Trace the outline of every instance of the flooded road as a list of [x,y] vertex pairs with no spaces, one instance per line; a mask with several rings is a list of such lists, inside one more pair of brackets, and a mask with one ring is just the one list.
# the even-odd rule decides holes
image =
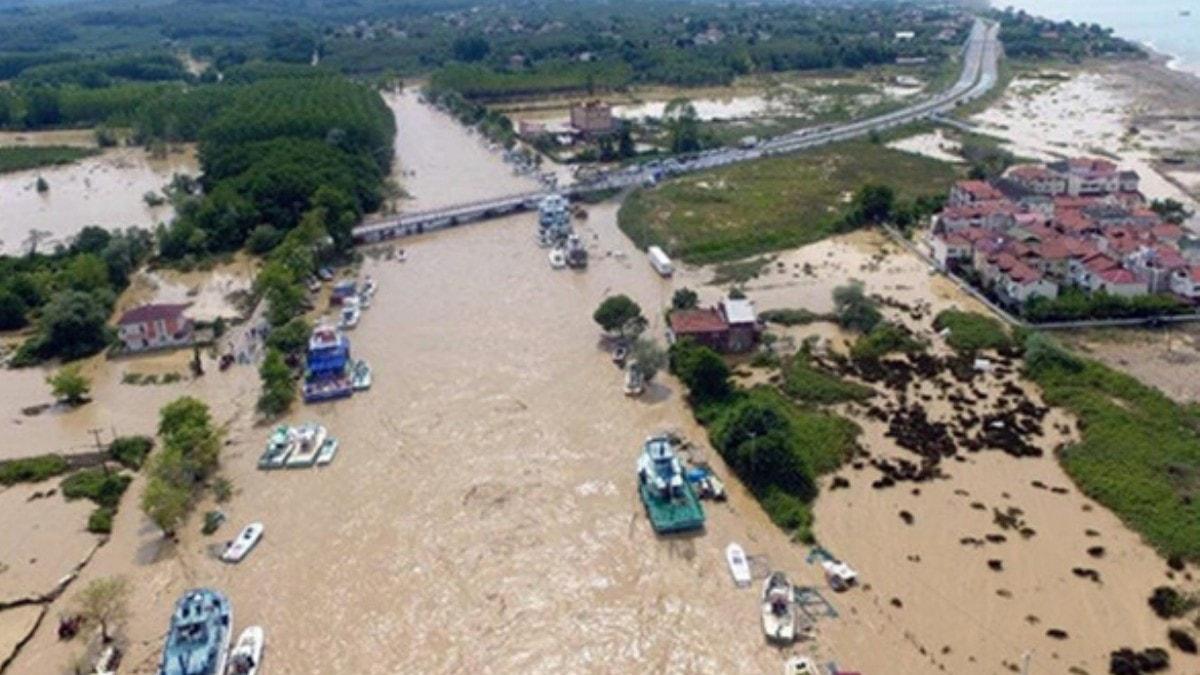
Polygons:
[[[0,175],[0,252],[11,254],[22,251],[22,243],[33,229],[49,232],[48,244],[64,241],[88,225],[98,225],[109,229],[136,226],[150,229],[161,222],[168,222],[173,216],[171,206],[149,207],[142,198],[147,191],[160,192],[176,173],[196,174],[198,170],[193,148],[169,154],[162,160],[152,159],[140,148],[113,149],[73,164]],[[46,193],[39,193],[36,188],[37,176],[42,176],[50,187]]]

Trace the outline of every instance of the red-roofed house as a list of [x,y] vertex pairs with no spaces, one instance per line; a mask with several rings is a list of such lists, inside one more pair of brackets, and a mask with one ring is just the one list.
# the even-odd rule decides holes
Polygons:
[[1003,266],[997,278],[997,288],[1003,297],[1015,304],[1022,305],[1033,297],[1045,297],[1053,299],[1058,296],[1058,285],[1045,278],[1041,272],[1022,262],[1012,259]]
[[1175,271],[1190,266],[1178,250],[1171,246],[1159,244],[1154,246],[1141,246],[1126,258],[1128,267],[1146,281],[1150,292],[1166,292],[1171,290],[1171,276]]
[[1110,295],[1128,297],[1133,297],[1149,293],[1148,283],[1130,270],[1123,268],[1114,268],[1097,273],[1098,285],[1094,290],[1102,290]]
[[1151,228],[1150,232],[1154,239],[1161,242],[1168,242],[1173,244],[1181,239],[1184,234],[1183,228],[1178,225],[1163,222],[1156,225]]
[[1069,275],[1071,282],[1080,287],[1090,291],[1096,290],[1099,286],[1098,274],[1111,269],[1117,269],[1121,267],[1120,262],[1104,253],[1097,253],[1083,258],[1075,258],[1069,261]]
[[948,231],[953,231],[969,227],[981,227],[994,230],[1003,230],[1013,226],[1019,207],[1011,202],[1004,200],[995,200],[948,207],[943,210],[938,219],[941,226]]
[[1032,192],[1044,195],[1057,195],[1064,194],[1067,189],[1067,182],[1065,178],[1039,165],[1020,165],[1011,168],[1004,176]]
[[125,312],[118,321],[118,335],[126,350],[132,352],[188,346],[192,344],[194,339],[194,326],[191,320],[184,316],[184,311],[191,305],[187,304],[151,304],[141,306]]
[[951,206],[963,206],[979,202],[1000,200],[1005,197],[1001,192],[987,182],[979,180],[958,181],[951,189],[948,199],[947,204]]
[[717,351],[738,353],[751,350],[758,342],[762,330],[752,302],[742,299],[724,299],[715,307],[672,311],[668,318],[669,328],[668,339],[672,343],[680,339],[688,338]]

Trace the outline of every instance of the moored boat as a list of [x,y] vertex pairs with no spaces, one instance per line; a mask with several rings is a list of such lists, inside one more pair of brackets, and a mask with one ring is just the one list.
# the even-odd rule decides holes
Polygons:
[[353,302],[347,301],[340,312],[339,319],[339,327],[344,330],[350,330],[354,328],[358,325],[361,315],[361,311],[359,303],[356,298]]
[[731,542],[726,549],[726,560],[735,583],[739,587],[748,587],[752,581],[752,575],[749,563],[741,546],[735,542]]
[[845,591],[857,583],[857,572],[847,564],[840,561],[826,560],[821,563],[822,568],[825,573],[826,578],[832,589],[838,592]]
[[173,612],[165,645],[158,667],[158,675],[220,675],[224,673],[230,644],[233,620],[232,609],[225,596],[214,590],[202,588],[187,591],[178,601]]
[[360,360],[355,361],[351,374],[351,380],[352,388],[356,391],[363,391],[369,389],[372,384],[372,372],[368,363],[364,360]]
[[625,396],[635,397],[639,396],[645,391],[644,378],[638,368],[631,368],[626,371],[624,390]]
[[785,644],[793,642],[795,637],[795,615],[792,585],[784,573],[776,571],[772,573],[764,583],[762,594],[762,625],[764,633],[769,641]]
[[263,469],[271,469],[282,468],[295,448],[295,440],[289,427],[285,426],[279,426],[272,432],[264,452],[259,459],[258,468]]
[[348,371],[351,357],[349,340],[338,330],[328,325],[323,325],[315,328],[310,338],[306,358],[306,370],[303,390],[305,403],[314,403],[349,396],[353,393]]
[[566,257],[562,248],[553,248],[548,255],[549,263],[552,269],[563,269],[566,265]]
[[317,455],[315,464],[318,466],[324,466],[330,464],[336,455],[339,445],[339,441],[335,438],[330,437],[326,439]]
[[577,235],[573,234],[567,238],[565,254],[566,256],[566,264],[570,267],[576,269],[586,268],[588,263],[588,253],[581,240]]
[[235,539],[229,543],[226,549],[221,556],[222,561],[233,563],[240,562],[260,540],[265,529],[261,522],[254,522],[244,527]]
[[243,630],[230,653],[228,663],[227,675],[256,675],[261,661],[265,638],[264,630],[258,626],[250,626]]
[[659,533],[675,533],[703,528],[705,520],[704,511],[690,484],[684,479],[682,464],[676,455],[670,440],[666,435],[660,435],[647,439],[638,460],[639,493],[654,530]]
[[309,467],[315,464],[317,456],[327,436],[327,431],[324,426],[314,422],[310,422],[295,428],[294,433],[298,445],[285,465],[289,468],[300,468]]

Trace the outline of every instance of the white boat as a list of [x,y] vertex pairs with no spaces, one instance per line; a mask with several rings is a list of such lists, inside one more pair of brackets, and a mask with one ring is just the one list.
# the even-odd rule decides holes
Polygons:
[[749,563],[741,546],[735,542],[728,544],[725,552],[727,561],[731,574],[736,585],[741,588],[748,587],[752,581],[752,575]]
[[95,664],[94,675],[116,675],[118,665],[119,665],[121,654],[115,645],[109,645],[101,654]]
[[330,464],[333,460],[337,452],[339,444],[338,439],[330,437],[326,439],[317,455],[316,462],[316,466],[324,466]]
[[706,488],[710,497],[716,501],[724,501],[727,497],[726,490],[723,482],[714,474],[710,473],[704,480],[706,484]]
[[627,359],[629,351],[627,347],[622,345],[617,347],[612,354],[612,359],[615,364],[623,368]]
[[368,275],[364,284],[361,295],[367,297],[373,297],[377,291],[377,283]]
[[761,613],[763,631],[768,641],[784,644],[791,644],[795,638],[795,611],[793,603],[793,587],[783,572],[773,572],[763,584]]
[[372,296],[364,292],[360,292],[359,299],[359,306],[364,309],[368,309],[371,305],[371,300]]
[[811,658],[802,656],[793,656],[785,662],[784,675],[819,675],[820,673],[816,664]]
[[566,257],[564,251],[559,248],[554,248],[549,252],[548,257],[550,266],[554,269],[562,269],[566,267]]
[[355,362],[351,372],[351,380],[352,388],[356,391],[364,391],[370,389],[373,380],[371,368],[365,360],[360,359]]
[[339,322],[339,327],[345,330],[352,329],[358,325],[361,315],[361,311],[357,302],[342,307]]
[[626,371],[624,389],[625,396],[637,397],[644,393],[644,379],[639,369],[635,368],[631,368]]
[[854,585],[857,581],[857,572],[844,562],[828,560],[821,563],[821,564],[830,585],[834,590],[840,592],[846,590]]
[[253,522],[243,528],[234,541],[229,542],[221,557],[223,561],[231,563],[240,562],[259,541],[263,535],[264,527],[261,522]]
[[295,432],[297,447],[285,465],[289,468],[299,468],[312,466],[327,436],[327,429],[322,425],[310,422],[296,428]]
[[265,639],[264,630],[258,626],[250,626],[243,630],[237,642],[229,654],[227,671],[227,675],[256,675],[260,666]]
[[396,260],[401,263],[406,262],[407,258],[407,254],[405,249],[400,249],[396,256]]

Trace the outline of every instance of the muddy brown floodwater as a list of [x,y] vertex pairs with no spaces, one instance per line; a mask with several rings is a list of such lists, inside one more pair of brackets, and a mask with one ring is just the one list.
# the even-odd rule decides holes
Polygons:
[[[1007,456],[982,456],[955,476],[987,502],[1001,501],[999,481],[1009,482],[1043,533],[1033,548],[1012,548],[1013,577],[996,577],[1024,601],[1062,604],[1043,619],[1078,618],[1066,646],[1037,642],[1015,611],[994,608],[992,580],[962,560],[958,529],[982,529],[939,482],[916,507],[919,528],[901,529],[894,509],[907,499],[899,490],[875,494],[857,477],[851,490],[827,493],[818,505],[818,534],[859,568],[873,589],[831,596],[841,617],[818,622],[817,640],[783,651],[765,645],[759,626],[757,591],[734,588],[722,555],[730,540],[801,582],[825,588],[815,565],[773,525],[710,449],[704,453],[730,485],[729,502],[707,506],[707,529],[694,537],[656,538],[635,493],[635,460],[644,437],[668,427],[707,447],[675,381],[664,374],[640,400],[622,396],[622,377],[601,345],[590,313],[608,294],[628,293],[646,309],[652,336],[664,333],[661,312],[676,285],[700,286],[711,272],[684,271],[674,282],[660,279],[616,227],[616,204],[594,206],[579,228],[593,259],[586,272],[554,271],[534,242],[535,216],[528,214],[405,240],[407,263],[368,256],[362,271],[378,281],[379,293],[351,338],[354,354],[373,363],[374,388],[349,400],[297,409],[286,421],[320,420],[342,443],[335,463],[319,470],[260,472],[254,466],[269,429],[251,424],[255,379],[252,368],[238,368],[177,390],[150,390],[139,401],[97,402],[96,412],[120,416],[133,406],[151,428],[159,396],[189,392],[206,399],[229,425],[221,470],[237,488],[218,536],[202,538],[198,516],[183,528],[179,544],[166,545],[135,507],[142,480],[133,483],[108,544],[98,552],[79,582],[119,573],[134,579],[131,619],[122,631],[130,649],[122,673],[152,673],[173,602],[189,586],[215,586],[230,595],[237,627],[265,626],[268,645],[263,668],[272,673],[777,673],[791,650],[867,673],[1002,672],[1032,645],[1050,673],[1084,660],[1091,666],[1111,647],[1150,641],[1146,607],[1133,601],[1156,568],[1151,555],[1107,513],[1090,515],[1116,556],[1104,570],[1104,583],[1120,592],[1109,601],[1061,566],[1075,554],[1081,497],[1025,494],[1032,475],[1063,484],[1052,461],[1010,467]],[[953,292],[904,255],[872,263],[879,242],[853,237],[786,254],[784,267],[749,290],[763,308],[828,303],[828,289],[843,278],[833,266],[865,276],[871,290],[954,303]],[[401,154],[432,157],[409,185],[422,206],[486,196],[510,176],[507,166],[478,153],[478,141],[422,109],[400,105]],[[15,663],[15,673],[57,673],[77,649],[42,629]],[[243,563],[229,567],[213,558],[212,547],[255,519],[266,524],[265,538]],[[830,265],[820,283],[790,272],[804,262]],[[467,181],[433,179],[471,160]],[[921,611],[880,607],[890,593]],[[907,567],[897,556],[917,550],[927,562]],[[884,453],[889,442],[868,428],[866,437]],[[1129,625],[1117,625],[1118,607],[1127,608]]]
[[[172,219],[171,206],[150,207],[142,200],[145,192],[160,192],[176,173],[196,174],[198,170],[193,149],[185,146],[181,152],[172,152],[162,159],[152,159],[140,148],[112,149],[73,164],[0,175],[0,205],[4,209],[0,221],[0,253],[11,254],[19,250],[32,229],[50,232],[49,244],[63,241],[90,224],[112,229],[134,226],[149,228]],[[50,187],[46,193],[37,193],[36,180],[40,174]]]

